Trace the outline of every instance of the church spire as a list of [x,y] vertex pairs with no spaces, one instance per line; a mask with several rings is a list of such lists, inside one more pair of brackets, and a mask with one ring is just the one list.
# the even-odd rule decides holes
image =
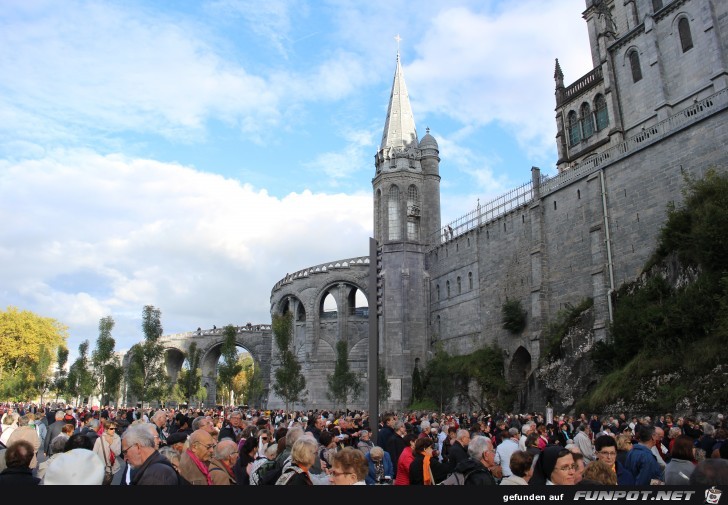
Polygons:
[[380,148],[381,149],[392,147],[417,147],[418,143],[414,119],[404,78],[398,50],[397,57],[397,63],[390,98],[389,105]]

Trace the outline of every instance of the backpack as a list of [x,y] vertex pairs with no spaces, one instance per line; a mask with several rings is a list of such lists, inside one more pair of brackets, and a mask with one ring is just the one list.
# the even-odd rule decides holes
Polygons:
[[460,472],[453,472],[448,475],[448,477],[436,485],[464,485],[466,481],[470,475],[475,470],[471,470],[464,474]]
[[260,472],[262,468],[267,468],[263,473],[259,474],[258,483],[260,485],[275,485],[277,481],[281,476],[283,472],[283,465],[276,460],[274,460],[272,466],[267,463],[257,470]]
[[275,469],[276,464],[276,460],[269,460],[261,464],[250,477],[250,485],[263,485],[263,477],[270,471]]

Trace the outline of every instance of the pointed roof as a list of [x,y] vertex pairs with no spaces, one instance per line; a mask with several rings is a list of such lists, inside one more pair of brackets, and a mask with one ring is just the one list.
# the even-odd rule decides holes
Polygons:
[[398,52],[397,57],[397,64],[393,82],[389,105],[381,143],[380,149],[391,147],[418,147],[417,136],[414,119],[411,108],[408,94]]
[[555,62],[555,66],[554,79],[558,79],[563,80],[564,76],[558,60],[558,58],[556,58]]

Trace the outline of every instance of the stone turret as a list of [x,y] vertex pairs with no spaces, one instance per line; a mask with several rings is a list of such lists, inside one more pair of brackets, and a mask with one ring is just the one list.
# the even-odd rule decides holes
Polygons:
[[410,402],[412,373],[417,360],[425,361],[429,339],[428,309],[429,305],[429,276],[425,266],[425,255],[429,247],[440,233],[440,201],[439,148],[436,140],[428,131],[419,141],[400,59],[398,55],[381,144],[375,158],[376,173],[373,180],[375,237],[382,248],[383,308],[379,323],[380,347],[380,359],[392,384],[393,396],[387,407],[398,409],[402,408]]

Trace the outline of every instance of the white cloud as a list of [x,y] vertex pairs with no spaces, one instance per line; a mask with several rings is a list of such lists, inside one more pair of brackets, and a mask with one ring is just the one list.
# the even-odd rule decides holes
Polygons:
[[375,151],[374,138],[378,137],[374,130],[354,130],[345,128],[341,135],[347,143],[342,150],[334,152],[325,152],[317,155],[315,159],[304,164],[311,174],[325,174],[331,187],[336,187],[341,180],[350,178],[354,175],[373,171],[373,166],[371,153]]
[[585,22],[575,11],[573,2],[549,2],[546,9],[542,0],[504,4],[502,10],[480,13],[469,7],[446,7],[433,17],[430,29],[423,30],[421,39],[416,45],[418,57],[411,61],[405,60],[405,74],[410,88],[420,90],[413,106],[419,114],[442,114],[453,118],[465,125],[482,125],[498,122],[510,131],[529,156],[540,157],[553,152],[555,130],[554,111],[554,84],[553,77],[555,58],[559,59],[565,71],[571,71],[571,79],[575,80],[592,67],[587,43]]
[[161,308],[166,332],[190,331],[200,326],[270,322],[268,302],[271,287],[288,273],[327,261],[368,254],[367,240],[372,230],[371,196],[367,191],[356,195],[293,193],[279,199],[236,181],[177,165],[116,155],[103,156],[84,150],[57,150],[38,160],[0,163],[0,212],[4,225],[0,231],[0,285],[0,305],[17,305],[74,325],[82,335],[74,335],[76,342],[82,337],[95,341],[98,318],[111,314],[117,321],[117,347],[128,347],[141,337],[137,320],[147,303]]

